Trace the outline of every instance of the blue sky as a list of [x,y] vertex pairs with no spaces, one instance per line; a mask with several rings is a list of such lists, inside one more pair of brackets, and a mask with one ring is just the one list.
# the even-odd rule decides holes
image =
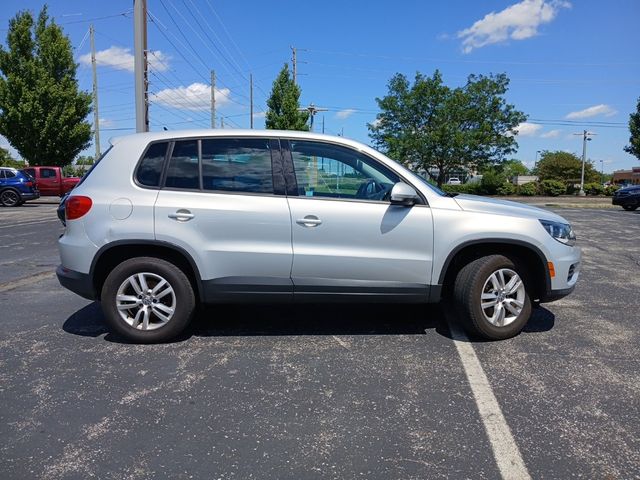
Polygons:
[[[637,159],[621,150],[628,142],[628,119],[640,94],[640,34],[636,24],[640,16],[640,3],[636,0],[575,0],[395,1],[342,1],[306,2],[282,0],[276,2],[225,0],[147,0],[152,21],[148,26],[148,47],[150,51],[150,122],[153,130],[209,127],[210,121],[208,101],[210,69],[216,70],[218,112],[229,126],[249,128],[249,72],[254,76],[255,128],[263,128],[266,97],[281,66],[292,59],[290,46],[298,47],[298,67],[303,106],[311,103],[329,110],[316,115],[316,131],[321,130],[324,119],[325,131],[370,143],[366,123],[374,121],[378,107],[374,98],[386,95],[388,79],[398,71],[411,77],[418,71],[429,75],[439,68],[447,85],[461,86],[469,74],[507,73],[512,83],[506,99],[529,116],[517,138],[520,148],[516,156],[531,167],[539,150],[565,150],[582,154],[581,137],[572,135],[585,129],[597,134],[588,146],[588,156],[607,172],[640,165]],[[88,30],[90,22],[95,26],[99,64],[98,73],[102,143],[107,137],[135,131],[132,61],[133,41],[132,1],[93,2],[68,0],[49,3],[50,14],[61,24],[75,47],[81,88],[91,91]],[[0,15],[0,36],[4,44],[8,20],[21,8],[38,12],[43,2],[5,0]]]

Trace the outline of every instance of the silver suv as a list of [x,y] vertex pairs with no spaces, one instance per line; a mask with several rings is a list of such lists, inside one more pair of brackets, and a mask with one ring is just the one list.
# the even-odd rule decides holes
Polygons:
[[465,195],[446,195],[425,180],[371,148],[345,138],[290,131],[201,130],[197,131],[146,133],[117,138],[65,202],[66,229],[59,241],[61,260],[57,273],[61,285],[86,298],[100,300],[107,321],[113,330],[136,342],[160,342],[176,336],[187,326],[198,303],[354,301],[359,302],[439,302],[443,297],[451,298],[468,330],[492,340],[516,336],[528,321],[533,304],[554,300],[572,292],[578,278],[581,254],[570,226],[563,218],[548,211],[516,203]]

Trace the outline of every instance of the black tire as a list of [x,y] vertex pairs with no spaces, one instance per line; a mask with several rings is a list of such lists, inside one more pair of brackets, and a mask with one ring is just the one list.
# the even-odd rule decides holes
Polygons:
[[[126,260],[113,269],[106,279],[101,292],[101,299],[102,307],[108,326],[115,332],[136,343],[158,343],[168,341],[181,333],[189,323],[195,310],[195,296],[191,283],[183,271],[171,263],[161,259],[150,257],[140,257]],[[144,274],[149,291],[164,280],[173,291],[158,300],[150,294],[144,297],[136,295],[130,280],[136,274]],[[130,297],[139,296],[138,304],[129,309],[118,309],[117,300],[118,291],[123,288],[122,293]],[[143,324],[139,323],[137,329],[127,321],[135,323],[134,316],[138,310],[150,310],[147,323],[149,329],[145,330]],[[154,311],[164,303],[164,309],[173,306],[173,313],[169,320],[164,324]],[[139,288],[141,283],[137,280]],[[140,318],[144,318],[144,313]]]
[[[509,258],[501,255],[490,255],[473,261],[461,269],[457,276],[454,286],[454,301],[461,321],[466,330],[485,339],[498,340],[510,338],[519,334],[526,324],[531,314],[532,307],[529,295],[529,282],[526,269],[519,265]],[[498,271],[508,271],[515,272],[522,281],[524,288],[520,293],[522,306],[520,311],[514,320],[504,326],[497,326],[487,319],[481,305],[483,289],[490,286],[488,282],[491,276]]]
[[4,207],[16,207],[21,205],[22,201],[20,195],[18,191],[12,188],[8,188],[0,191],[0,204]]
[[633,211],[637,209],[638,207],[638,205],[636,204],[627,204],[622,207],[627,211]]

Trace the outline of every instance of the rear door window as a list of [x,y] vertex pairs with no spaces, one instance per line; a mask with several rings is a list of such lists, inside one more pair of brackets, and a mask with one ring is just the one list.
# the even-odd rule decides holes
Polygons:
[[165,186],[168,188],[191,189],[200,189],[198,144],[198,140],[183,140],[181,141],[176,141],[168,165]]
[[250,138],[237,138],[233,139],[219,138],[220,139],[202,139],[202,165],[203,189],[234,192],[270,194],[274,194],[270,143],[268,139]]

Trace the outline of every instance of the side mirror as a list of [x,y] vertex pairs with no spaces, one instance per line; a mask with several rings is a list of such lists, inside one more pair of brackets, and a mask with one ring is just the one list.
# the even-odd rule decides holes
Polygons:
[[402,182],[398,182],[393,185],[390,195],[390,202],[394,205],[411,206],[415,204],[419,201],[419,197],[417,193],[414,188]]

